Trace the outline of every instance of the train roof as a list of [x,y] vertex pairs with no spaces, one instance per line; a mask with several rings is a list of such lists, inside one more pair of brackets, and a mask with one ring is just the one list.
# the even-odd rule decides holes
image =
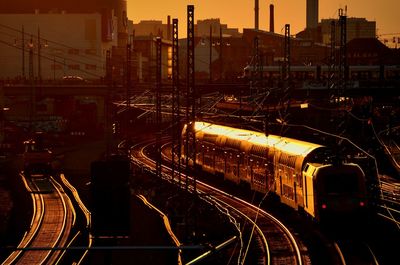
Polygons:
[[253,144],[264,146],[270,148],[274,148],[289,154],[294,155],[298,155],[305,156],[314,150],[318,148],[324,147],[324,146],[316,144],[289,138],[274,135],[270,135],[266,136],[265,134],[259,132],[241,129],[225,126],[203,122],[195,122],[195,132],[201,131],[208,134],[217,135],[222,135],[235,140],[246,141]]

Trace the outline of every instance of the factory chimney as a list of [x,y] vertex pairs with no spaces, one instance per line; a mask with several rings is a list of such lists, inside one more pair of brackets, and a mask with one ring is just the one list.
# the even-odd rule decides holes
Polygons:
[[121,47],[125,47],[128,41],[127,22],[128,21],[127,14],[127,1],[125,0],[116,0],[115,2],[114,0],[114,5],[115,11],[117,18],[118,46]]
[[254,7],[255,15],[255,30],[258,30],[259,28],[259,0],[255,0],[255,9]]
[[169,14],[167,17],[167,34],[166,39],[168,40],[172,40],[171,25],[171,17]]
[[270,32],[274,33],[274,5],[272,4],[270,4]]
[[313,29],[317,28],[318,24],[318,4],[319,6],[318,0],[307,0],[306,15],[306,28],[309,29]]

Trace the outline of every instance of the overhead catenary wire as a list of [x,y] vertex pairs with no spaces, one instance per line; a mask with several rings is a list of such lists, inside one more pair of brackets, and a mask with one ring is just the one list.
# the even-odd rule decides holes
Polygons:
[[[16,36],[12,35],[14,38],[18,39],[19,36],[23,34],[25,35],[23,36],[31,37],[31,36],[36,40],[37,40],[37,36],[36,33],[29,33],[25,31],[26,29],[23,31],[19,29],[16,29],[14,28],[0,23],[0,27],[2,27],[18,33],[19,35]],[[52,43],[57,45],[63,47],[70,49],[79,49],[79,47],[75,47],[67,45],[66,44],[55,41],[48,38],[40,37],[41,41],[47,42],[48,43]],[[95,55],[88,57],[90,56],[81,55],[79,56],[93,60],[97,60],[100,62],[105,63],[105,59],[101,56],[96,54]],[[96,57],[97,57],[97,59],[93,58]]]
[[[105,65],[106,62],[104,58],[96,53],[91,56],[86,56],[82,54],[70,54],[70,57],[64,56],[57,54],[51,53],[50,49],[41,48],[41,58],[48,59],[45,55],[52,57],[51,59],[53,62],[55,57],[62,60],[55,62],[63,65],[67,62],[70,62],[82,64],[89,64],[88,60],[89,61],[99,63],[101,68],[99,69],[105,70],[106,66]],[[37,44],[38,40],[38,36],[36,34],[30,33],[25,30],[17,29],[0,23],[0,27],[10,30],[17,33],[19,35],[15,35],[2,31],[0,33],[14,39],[14,41],[19,39],[20,35],[24,34],[26,40],[29,44],[29,38],[33,39]],[[64,47],[70,49],[79,50],[79,47],[75,47],[64,44],[44,37],[40,37],[40,41],[44,43],[51,44],[55,44],[54,49],[58,47]],[[208,65],[209,63],[195,56],[195,62]],[[89,73],[90,75],[99,76],[101,75],[90,73],[90,72],[79,69],[82,73]],[[141,69],[148,74],[154,72],[150,69]],[[8,46],[23,49],[14,44]],[[162,63],[162,66],[169,67],[168,63]],[[181,47],[181,51],[185,52],[186,47]],[[96,64],[96,69],[99,65]],[[2,42],[5,44],[6,40]],[[78,57],[76,58],[70,58],[72,57]],[[82,61],[84,59],[88,61]],[[78,70],[77,68],[73,70]],[[37,52],[34,54],[37,55]]]
[[[98,74],[81,69],[76,69],[76,71],[79,71],[86,74],[97,77],[103,77],[103,76]],[[5,45],[11,47],[22,50],[22,48],[21,47],[17,47],[12,44],[6,42],[2,40],[0,40],[0,43]],[[41,54],[41,58],[51,61],[54,61],[54,58],[49,57],[45,55]],[[33,51],[33,54],[36,55],[37,55],[37,52]],[[55,62],[62,63],[64,62],[57,61]]]

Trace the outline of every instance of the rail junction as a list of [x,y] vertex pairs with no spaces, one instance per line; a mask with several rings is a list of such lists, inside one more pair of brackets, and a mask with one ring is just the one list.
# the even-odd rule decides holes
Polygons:
[[[311,264],[311,254],[306,245],[298,235],[299,234],[293,231],[293,227],[288,227],[261,207],[262,201],[258,205],[254,205],[241,198],[208,184],[202,178],[202,181],[197,180],[197,196],[214,207],[219,207],[225,212],[228,218],[232,218],[237,225],[240,232],[238,237],[240,242],[241,248],[237,257],[240,264]],[[325,239],[318,239],[320,244],[324,244],[323,250],[325,264],[352,264],[350,260],[361,260],[362,262],[357,264],[379,264],[374,254],[369,246],[364,242],[352,242],[350,249],[348,242],[336,242]],[[151,147],[154,147],[154,140],[133,146],[130,152],[132,163],[155,173],[155,162],[151,157]],[[163,145],[163,156],[165,165],[162,166],[162,178],[166,181],[173,183],[185,189],[185,180],[187,176],[183,174],[178,174],[171,178],[171,168],[167,166],[171,157],[171,146],[167,143]],[[189,185],[189,192],[194,193],[193,185]],[[192,177],[188,177],[190,182],[193,182]]]

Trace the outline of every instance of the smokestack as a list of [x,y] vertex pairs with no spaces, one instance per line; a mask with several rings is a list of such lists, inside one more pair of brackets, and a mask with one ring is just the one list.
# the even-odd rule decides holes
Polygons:
[[255,0],[255,9],[254,7],[255,13],[255,29],[258,30],[259,28],[259,0]]
[[167,34],[166,39],[168,40],[172,40],[171,31],[171,17],[169,14],[167,17]]
[[307,0],[306,17],[306,28],[308,29],[317,28],[318,24],[318,0]]
[[270,4],[270,32],[274,33],[274,5],[272,4]]
[[116,0],[114,3],[115,12],[117,17],[118,46],[121,47],[125,47],[128,41],[127,22],[128,18],[127,17],[127,1],[125,0]]

